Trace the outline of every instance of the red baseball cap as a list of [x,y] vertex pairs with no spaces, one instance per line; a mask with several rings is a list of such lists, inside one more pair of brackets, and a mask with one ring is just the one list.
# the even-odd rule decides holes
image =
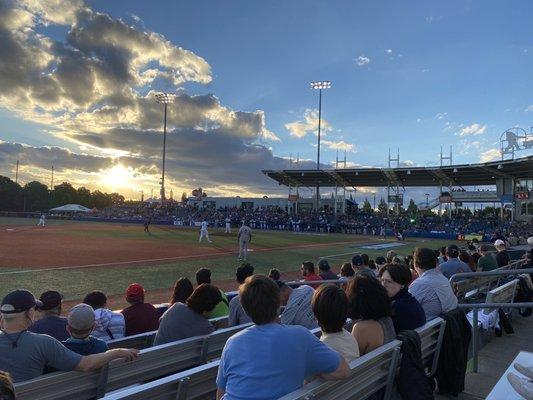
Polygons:
[[144,298],[145,291],[142,285],[141,285],[137,283],[134,283],[129,285],[126,291],[126,299],[131,300],[139,300],[143,298]]

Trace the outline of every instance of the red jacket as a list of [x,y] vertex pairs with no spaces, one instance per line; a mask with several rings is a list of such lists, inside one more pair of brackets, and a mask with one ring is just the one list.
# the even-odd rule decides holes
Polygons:
[[160,314],[158,310],[152,305],[148,303],[138,303],[126,308],[122,311],[125,321],[125,332],[126,336],[158,330]]
[[[320,276],[313,273],[314,274],[309,274],[304,277],[304,281],[319,281],[324,280]],[[312,284],[308,286],[310,286],[316,289],[321,285],[319,284]]]

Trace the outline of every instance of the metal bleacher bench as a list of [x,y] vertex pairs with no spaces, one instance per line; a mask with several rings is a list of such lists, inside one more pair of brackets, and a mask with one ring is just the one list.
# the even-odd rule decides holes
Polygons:
[[219,330],[209,335],[190,338],[169,343],[141,350],[138,358],[132,361],[115,360],[98,371],[86,373],[82,372],[57,372],[19,383],[15,385],[18,400],[28,400],[32,399],[47,400],[79,400],[101,398],[108,392],[160,378],[166,375],[189,369],[205,363],[220,356],[227,339],[239,331],[251,325],[247,324]]
[[[385,390],[386,396],[390,396],[400,357],[401,341],[395,340],[353,361],[350,365],[352,372],[348,379],[340,381],[327,381],[320,379],[316,379],[296,391],[286,395],[282,399],[286,400],[309,399],[364,399],[380,390]],[[215,382],[219,364],[219,360],[208,364],[172,375],[135,387],[122,390],[107,396],[103,400],[148,400],[152,399],[169,400],[196,400],[213,399],[217,389]],[[428,367],[428,375],[433,374],[437,364],[445,323],[442,319],[438,318],[417,329],[421,339],[423,360]],[[318,337],[321,333],[319,328],[311,331]]]
[[[110,349],[117,348],[125,348],[144,349],[152,346],[156,335],[157,331],[153,331],[145,333],[129,336],[123,338],[107,341],[108,346]],[[215,318],[209,320],[214,326],[216,331],[217,330],[228,327],[228,317],[227,316],[223,317]]]

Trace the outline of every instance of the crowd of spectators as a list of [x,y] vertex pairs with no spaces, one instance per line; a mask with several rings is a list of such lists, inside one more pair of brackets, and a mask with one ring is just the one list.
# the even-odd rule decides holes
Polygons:
[[[145,290],[139,283],[132,283],[124,292],[129,306],[119,312],[108,310],[106,294],[98,291],[89,292],[82,303],[70,308],[66,317],[62,316],[62,295],[56,291],[46,291],[37,299],[28,291],[18,289],[5,296],[1,303],[0,370],[6,371],[15,382],[28,380],[50,371],[94,371],[117,357],[132,361],[139,351],[131,349],[108,349],[108,340],[146,332],[157,331],[153,345],[158,345],[194,336],[211,334],[215,329],[209,318],[228,316],[228,326],[254,323],[228,340],[223,351],[217,378],[218,397],[237,398],[252,397],[260,399],[281,396],[300,387],[305,380],[317,375],[329,379],[344,379],[349,373],[347,363],[395,339],[398,333],[423,326],[426,322],[457,309],[458,301],[448,278],[457,273],[490,270],[509,263],[510,258],[502,240],[495,241],[496,254],[485,244],[474,244],[463,250],[453,244],[441,249],[417,248],[411,255],[403,257],[392,251],[371,261],[367,254],[354,254],[350,261],[341,264],[337,273],[326,259],[319,260],[317,272],[314,262],[304,261],[301,266],[301,282],[283,282],[280,270],[272,269],[267,276],[254,274],[254,267],[246,263],[237,268],[235,276],[240,291],[228,302],[228,295],[211,283],[211,271],[205,267],[196,271],[196,288],[188,278],[180,277],[173,288],[169,304],[164,312],[145,301]],[[318,327],[323,331],[319,341],[309,330]],[[0,374],[0,380],[8,379],[6,374]],[[260,385],[268,379],[270,385]],[[37,311],[41,318],[36,320]]]
[[533,234],[533,227],[532,223],[502,221],[498,212],[488,213],[483,210],[472,211],[465,209],[455,210],[452,215],[441,215],[425,212],[404,212],[399,216],[388,216],[378,212],[363,212],[357,208],[351,208],[344,214],[335,215],[331,209],[317,211],[308,211],[291,214],[281,207],[268,207],[256,208],[236,207],[214,208],[173,202],[164,205],[152,204],[124,205],[103,210],[99,214],[95,214],[93,218],[108,219],[121,219],[157,222],[187,226],[192,226],[206,220],[211,227],[224,227],[228,218],[233,226],[239,226],[246,220],[252,229],[283,230],[301,232],[343,233],[381,236],[386,235],[402,236],[435,234],[464,235],[474,234],[493,239],[502,236],[508,238],[513,245],[522,243]]

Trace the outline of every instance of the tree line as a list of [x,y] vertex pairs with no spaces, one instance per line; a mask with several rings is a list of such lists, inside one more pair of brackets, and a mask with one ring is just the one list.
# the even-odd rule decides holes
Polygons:
[[35,211],[44,211],[67,204],[79,204],[86,207],[101,209],[115,205],[123,204],[125,200],[123,196],[117,193],[105,193],[98,190],[92,191],[84,187],[74,188],[70,183],[66,182],[56,185],[51,191],[48,186],[37,181],[28,182],[23,186],[15,182],[8,177],[0,176],[0,211],[20,211],[24,212]]

